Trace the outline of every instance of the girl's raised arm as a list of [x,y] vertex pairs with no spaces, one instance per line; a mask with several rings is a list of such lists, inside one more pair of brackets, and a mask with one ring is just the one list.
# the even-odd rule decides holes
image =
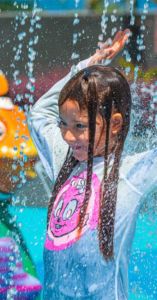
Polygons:
[[123,48],[125,43],[128,38],[130,32],[129,30],[119,31],[112,42],[110,38],[107,42],[101,44],[94,54],[86,60],[79,63],[76,67],[71,69],[70,73],[64,78],[54,85],[47,93],[43,95],[31,109],[28,118],[28,123],[31,134],[38,151],[39,155],[48,175],[52,181],[54,181],[65,159],[67,153],[68,147],[62,138],[60,131],[57,125],[58,119],[58,102],[59,94],[61,90],[68,80],[78,71],[90,65],[101,63],[110,60]]
[[76,68],[72,68],[69,74],[61,80],[54,85],[47,93],[42,96],[30,110],[28,117],[28,123],[30,132],[34,142],[36,146],[41,160],[51,181],[54,181],[65,159],[68,150],[68,146],[62,138],[58,124],[59,115],[58,106],[59,93],[68,80],[75,74],[75,72],[87,66],[88,60],[85,60],[78,64]]

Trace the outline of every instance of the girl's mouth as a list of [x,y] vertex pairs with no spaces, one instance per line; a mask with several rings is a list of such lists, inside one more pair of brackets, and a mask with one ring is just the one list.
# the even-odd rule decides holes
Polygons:
[[74,146],[71,147],[74,152],[77,151],[85,151],[87,149],[85,147],[78,145]]
[[72,147],[73,152],[74,151],[77,151],[82,149],[81,146],[74,146],[76,147]]

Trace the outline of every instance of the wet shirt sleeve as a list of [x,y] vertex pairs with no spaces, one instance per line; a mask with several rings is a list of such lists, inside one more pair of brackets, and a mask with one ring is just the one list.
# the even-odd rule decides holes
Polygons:
[[46,171],[52,182],[55,180],[64,161],[68,150],[68,146],[62,138],[60,131],[58,127],[58,104],[59,94],[61,90],[68,80],[78,71],[87,66],[88,62],[88,59],[81,62],[75,67],[73,67],[68,75],[64,78],[58,82],[45,94],[44,94],[30,110],[28,117],[28,124],[30,131],[31,135],[36,146],[41,160],[44,166]]
[[130,183],[133,186],[138,190],[141,195],[141,197],[150,192],[148,191],[151,190],[153,186],[157,185],[157,148],[143,153],[139,155],[139,156],[135,163],[129,171],[126,177],[126,178]]

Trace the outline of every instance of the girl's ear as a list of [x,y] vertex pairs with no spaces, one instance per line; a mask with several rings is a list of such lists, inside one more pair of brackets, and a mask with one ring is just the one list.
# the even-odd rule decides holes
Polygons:
[[122,128],[123,120],[121,113],[113,113],[112,117],[111,118],[111,133],[114,135],[120,132],[121,128]]

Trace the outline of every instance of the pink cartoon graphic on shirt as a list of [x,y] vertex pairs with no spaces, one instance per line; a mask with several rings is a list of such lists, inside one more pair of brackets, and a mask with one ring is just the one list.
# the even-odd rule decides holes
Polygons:
[[[86,172],[82,172],[79,176],[75,176],[70,179],[66,181],[62,188],[57,195],[51,215],[45,245],[46,248],[50,250],[61,250],[65,249],[72,244],[77,241],[80,237],[78,234],[78,228],[80,211],[83,204],[85,194],[86,182]],[[91,194],[84,221],[83,227],[81,233],[81,237],[87,229],[95,229],[97,225],[99,205],[99,198],[100,182],[95,174],[93,174],[92,177]]]

